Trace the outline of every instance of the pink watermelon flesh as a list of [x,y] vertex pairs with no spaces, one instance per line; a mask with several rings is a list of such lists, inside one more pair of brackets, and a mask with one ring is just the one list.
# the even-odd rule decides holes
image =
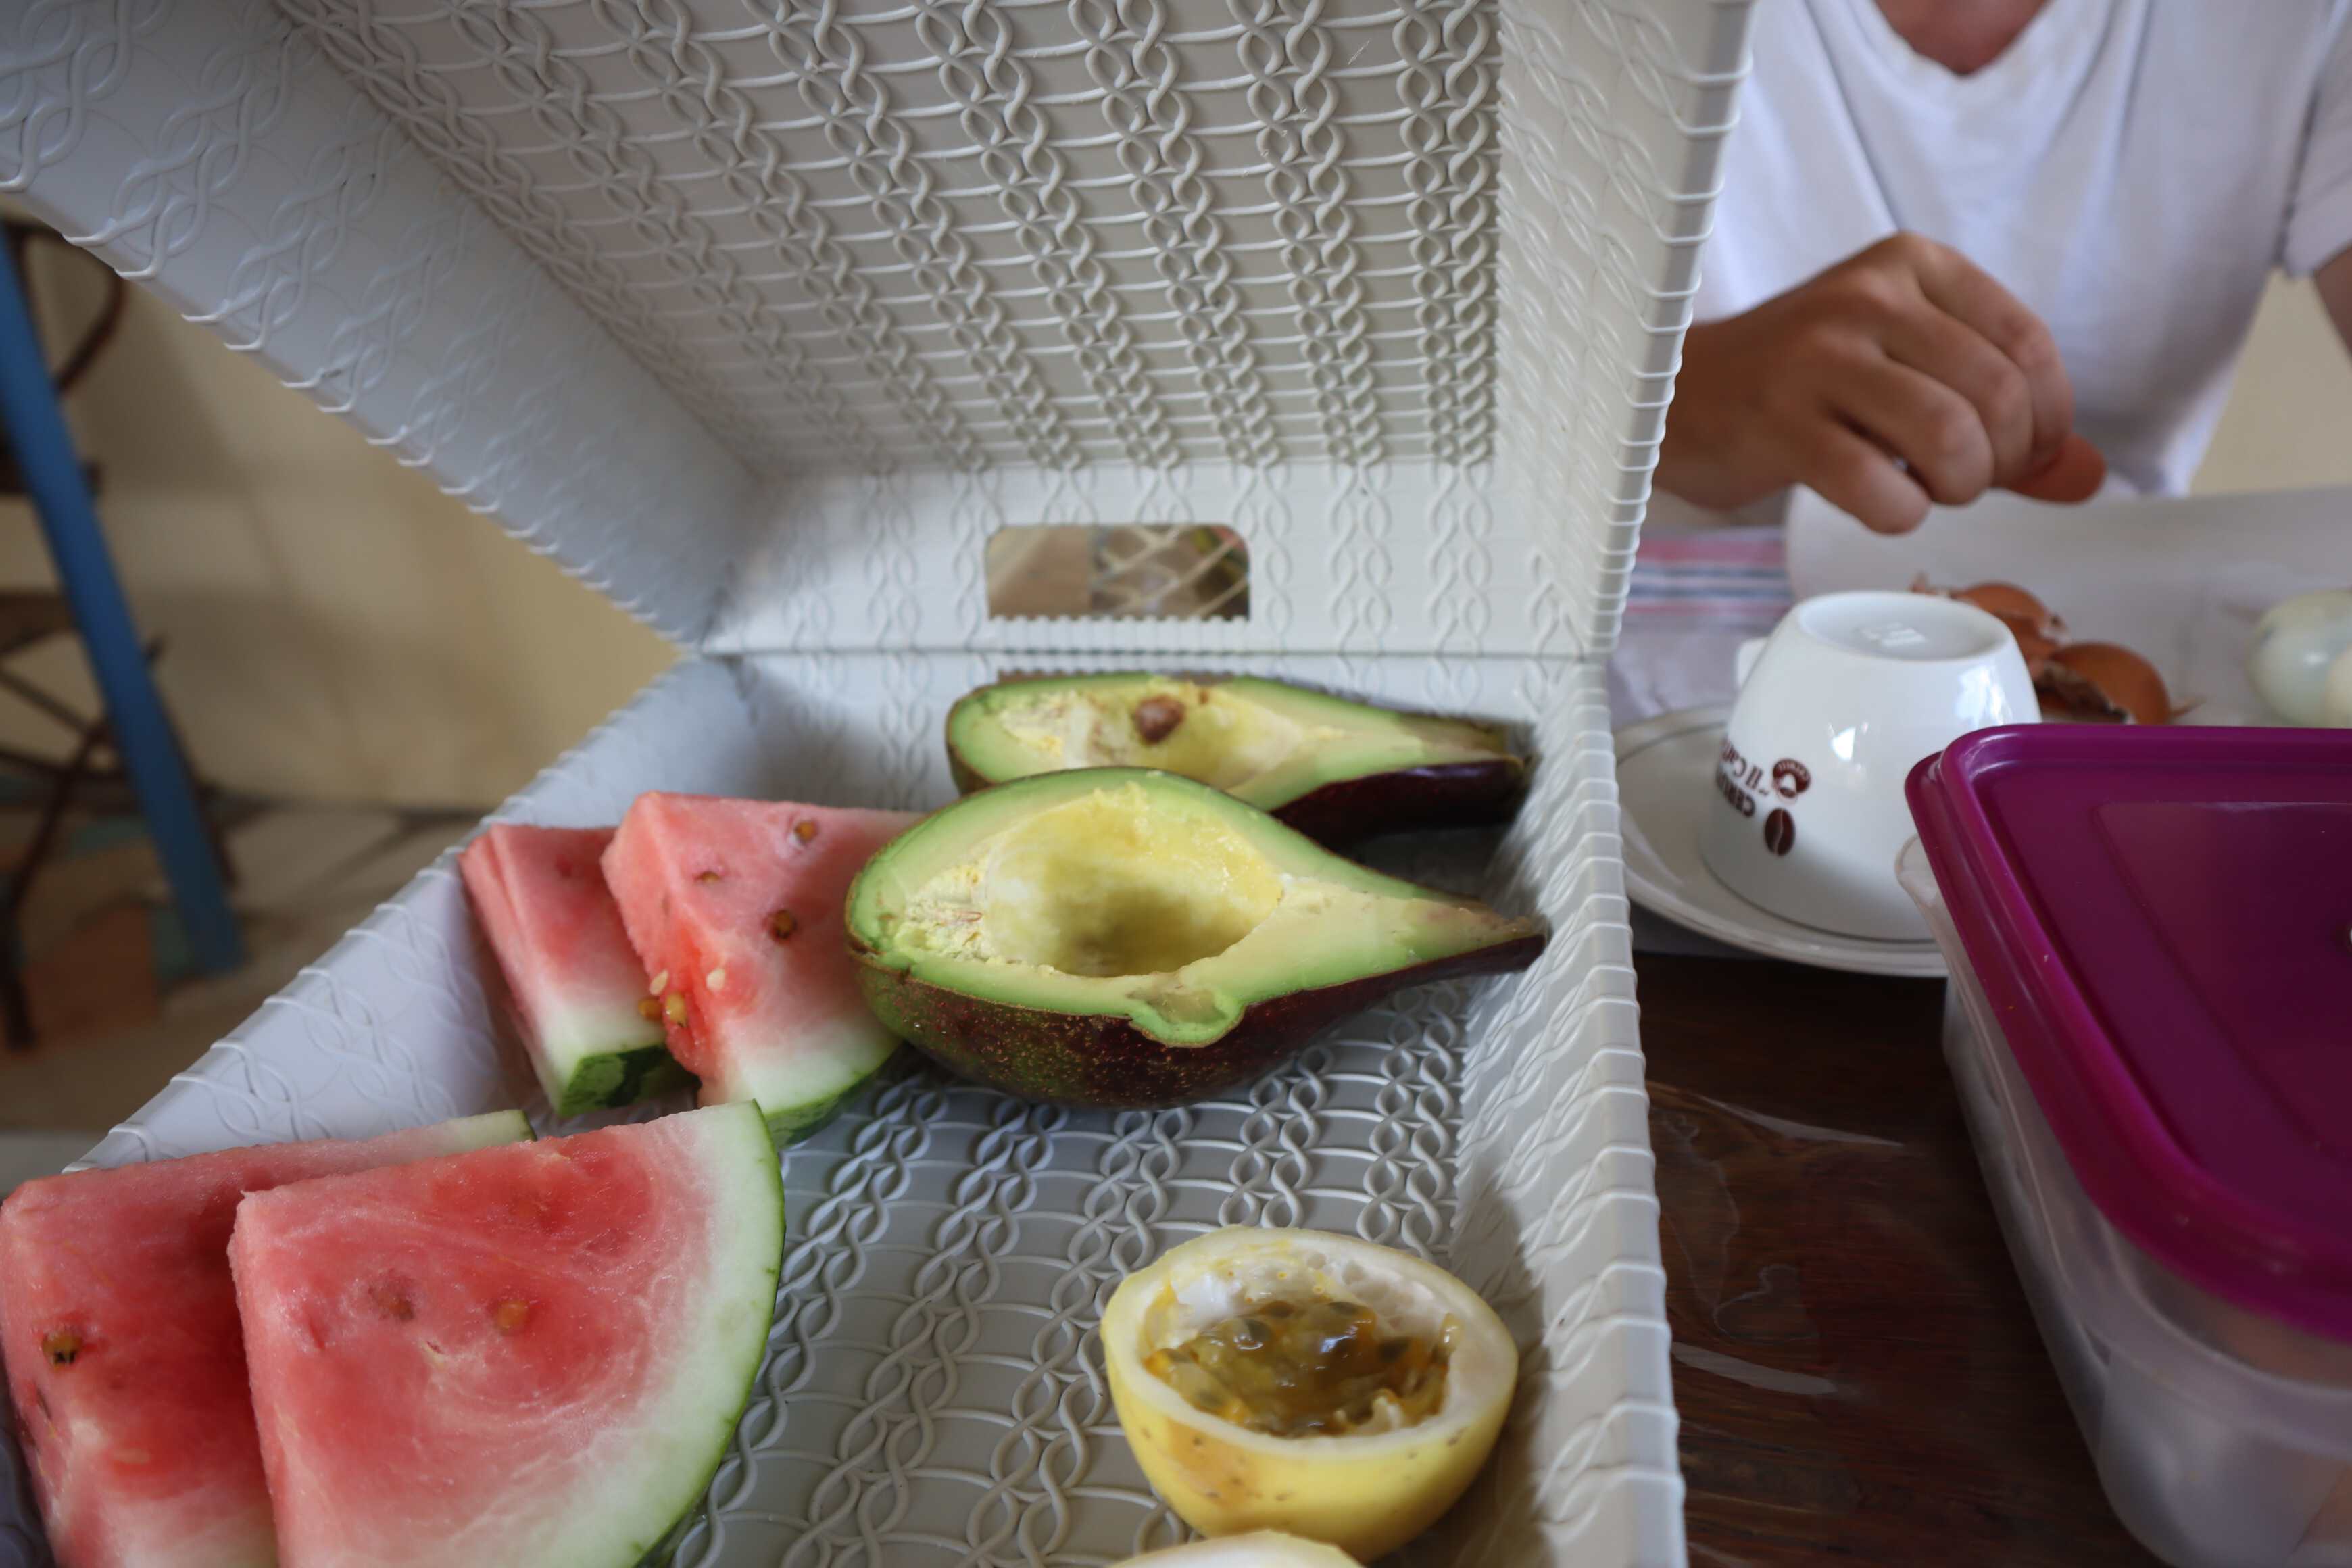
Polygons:
[[672,1055],[700,1079],[705,1104],[751,1099],[761,1105],[780,1142],[804,1137],[829,1118],[841,1100],[886,1062],[898,1043],[864,1004],[845,941],[844,912],[848,885],[875,852],[919,819],[915,814],[656,793],[636,799],[604,854],[604,869],[630,938],[660,994]]
[[529,1139],[529,1122],[510,1110],[359,1142],[326,1141],[254,1148],[40,1179],[17,1188],[0,1207],[0,1348],[35,1489],[59,1568],[265,1568],[274,1561],[272,1531],[227,1253],[234,1217],[242,1194],[291,1182]]
[[687,1077],[668,1054],[658,1017],[651,1016],[645,971],[626,935],[599,864],[613,830],[500,824],[485,828],[460,857],[460,869],[477,915],[505,978],[518,1035],[556,1113],[568,1116],[635,1101],[686,1086]]
[[251,1197],[239,1208],[231,1251],[283,1568],[627,1568],[649,1552],[698,1499],[724,1453],[765,1351],[784,1232],[779,1162],[755,1106],[722,1106],[565,1138],[283,1187]]

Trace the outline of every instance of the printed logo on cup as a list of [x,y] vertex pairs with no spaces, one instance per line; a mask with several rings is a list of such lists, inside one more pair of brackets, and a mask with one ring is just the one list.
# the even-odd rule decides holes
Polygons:
[[[1784,757],[1772,763],[1768,776],[1764,770],[1746,758],[1727,740],[1719,755],[1716,784],[1727,802],[1744,817],[1752,818],[1757,815],[1758,800],[1768,790],[1782,801],[1794,801],[1811,785],[1811,771],[1800,761]],[[1766,816],[1761,829],[1766,847],[1775,856],[1786,856],[1796,841],[1795,819],[1787,809],[1776,806]]]

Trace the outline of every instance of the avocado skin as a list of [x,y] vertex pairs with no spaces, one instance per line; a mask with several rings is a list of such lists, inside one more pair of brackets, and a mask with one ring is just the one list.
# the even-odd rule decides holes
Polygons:
[[1450,763],[1366,774],[1328,784],[1274,810],[1271,815],[1324,846],[1337,847],[1391,833],[1493,826],[1508,823],[1515,816],[1527,787],[1527,764],[1517,757]]
[[1192,1103],[1255,1079],[1300,1050],[1327,1026],[1405,987],[1436,980],[1523,970],[1539,955],[1548,938],[1539,931],[1483,948],[1252,1004],[1228,1033],[1206,1047],[1170,1046],[1149,1037],[1124,1016],[1032,1008],[988,1000],[927,984],[888,965],[853,934],[849,942],[867,1004],[887,1026],[955,1074],[1023,1098],[1076,1107],[1120,1110],[1155,1110]]
[[970,767],[950,738],[947,748],[951,781],[960,798],[994,786],[995,783]]
[[[1486,734],[1500,755],[1492,760],[1402,768],[1333,781],[1280,805],[1266,807],[1270,815],[1326,847],[1337,847],[1388,834],[1506,825],[1514,818],[1528,786],[1529,759],[1510,753],[1510,736],[1502,725],[1474,719],[1458,719]],[[968,693],[952,706],[943,727],[951,781],[960,797],[1011,781],[995,780],[970,766],[956,741],[955,710],[990,691],[1009,686],[1055,683],[1066,678],[1053,672],[1010,673]],[[1218,673],[1171,671],[1167,678],[1209,686],[1221,685],[1232,677]]]

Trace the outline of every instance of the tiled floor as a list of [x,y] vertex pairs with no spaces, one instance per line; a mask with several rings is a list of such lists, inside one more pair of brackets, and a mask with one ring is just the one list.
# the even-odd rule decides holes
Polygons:
[[143,837],[84,833],[100,847],[62,861],[38,879],[26,921],[28,982],[42,1037],[31,1051],[0,1050],[0,1189],[71,1159],[152,1095],[474,824],[472,813],[405,813],[350,806],[277,805],[251,809],[227,837],[239,877],[232,896],[244,922],[249,958],[238,972],[214,977],[174,979],[170,922],[152,918],[164,889]]

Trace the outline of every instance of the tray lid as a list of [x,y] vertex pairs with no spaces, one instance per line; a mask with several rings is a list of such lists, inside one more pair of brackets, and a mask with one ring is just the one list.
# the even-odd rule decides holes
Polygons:
[[2120,729],[2033,725],[1977,732],[1919,764],[1908,784],[1920,837],[1978,977],[2001,1016],[2004,1036],[2084,1188],[2105,1216],[2158,1260],[2221,1297],[2333,1338],[2352,1339],[2352,732],[2237,729]]
[[[1747,4],[1403,0],[1366,8],[1116,5],[739,7],[710,1],[373,6],[358,0],[159,0],[132,26],[105,6],[44,6],[26,47],[0,52],[0,186],[677,639],[717,651],[991,648],[1598,656],[1613,646],[1746,43]],[[1167,542],[1216,524],[1248,552],[1245,617],[1033,619],[987,603],[988,545],[1005,531],[1070,523]],[[1095,569],[1123,582],[1136,542]]]

